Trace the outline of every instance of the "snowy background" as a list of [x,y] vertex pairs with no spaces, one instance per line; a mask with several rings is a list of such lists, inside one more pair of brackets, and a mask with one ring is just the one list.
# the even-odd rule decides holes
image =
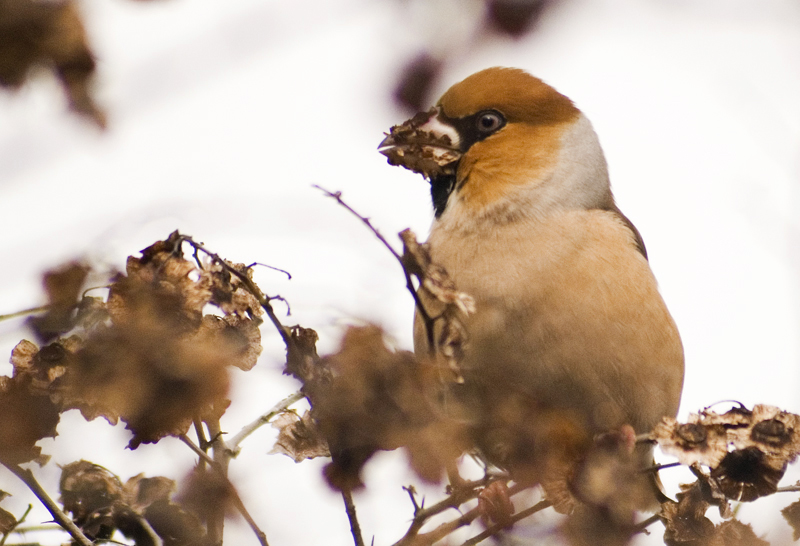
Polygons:
[[[408,117],[390,99],[403,65],[422,49],[449,46],[450,60],[434,95],[475,71],[493,65],[523,67],[571,98],[591,119],[605,149],[618,204],[642,232],[662,292],[680,328],[686,350],[687,370],[681,416],[722,399],[769,403],[800,413],[800,5],[794,0],[564,0],[545,13],[534,32],[519,41],[501,38],[470,42],[472,1],[292,0],[166,0],[149,3],[110,1],[81,3],[90,41],[98,60],[97,97],[110,114],[106,133],[68,112],[57,82],[42,74],[17,92],[0,94],[0,315],[44,303],[39,279],[42,270],[79,256],[101,268],[123,268],[125,258],[178,228],[234,262],[264,262],[291,271],[293,280],[261,268],[256,279],[270,295],[281,294],[291,303],[292,315],[285,320],[318,330],[321,353],[335,350],[344,325],[367,320],[383,325],[400,348],[410,348],[412,306],[398,264],[361,224],[311,185],[337,190],[393,242],[395,233],[408,226],[424,238],[432,217],[427,184],[411,172],[389,167],[376,149],[384,130]],[[272,545],[349,545],[352,541],[340,497],[323,485],[319,460],[296,465],[285,456],[267,456],[275,432],[264,428],[243,444],[243,454],[231,464],[231,478]],[[141,471],[181,478],[193,466],[194,456],[176,439],[123,452],[128,433],[70,412],[62,420],[59,439],[41,443],[57,464],[87,458],[126,478]],[[376,546],[391,544],[405,532],[412,508],[400,485],[419,482],[405,468],[401,452],[376,456],[366,469],[367,490],[355,496],[367,543],[374,534]],[[265,350],[258,366],[247,374],[236,371],[234,403],[222,424],[232,433],[298,387],[280,373],[284,349],[265,324]],[[777,508],[794,500],[785,494],[742,507],[738,516],[776,544],[791,540]],[[18,515],[32,499],[6,470],[0,470],[0,488],[16,493],[2,505]],[[0,323],[0,350],[5,355],[26,333],[20,320]],[[225,544],[258,544],[249,530],[233,519]],[[58,469],[53,464],[38,472],[47,489],[56,494]],[[642,543],[659,544],[662,530],[657,524]],[[673,492],[681,471],[661,474]],[[61,537],[51,534],[29,537],[55,545]],[[28,522],[49,519],[38,507]],[[796,467],[783,483],[800,478]]]

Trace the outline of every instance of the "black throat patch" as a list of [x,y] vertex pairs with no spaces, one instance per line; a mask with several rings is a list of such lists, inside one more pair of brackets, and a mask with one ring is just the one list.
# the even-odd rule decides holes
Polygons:
[[430,178],[432,203],[433,203],[435,218],[439,218],[444,211],[447,205],[449,197],[453,191],[456,181],[456,175],[439,175]]

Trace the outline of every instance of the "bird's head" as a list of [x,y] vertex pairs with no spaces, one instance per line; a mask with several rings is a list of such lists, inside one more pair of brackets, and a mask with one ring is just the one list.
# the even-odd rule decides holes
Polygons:
[[430,111],[418,114],[403,124],[393,127],[378,148],[393,165],[400,165],[423,175],[431,182],[435,215],[441,220],[453,214],[470,218],[490,218],[501,221],[521,215],[546,215],[554,210],[604,208],[613,207],[605,160],[597,138],[589,122],[570,100],[542,81],[519,69],[494,67],[478,72],[451,87]]

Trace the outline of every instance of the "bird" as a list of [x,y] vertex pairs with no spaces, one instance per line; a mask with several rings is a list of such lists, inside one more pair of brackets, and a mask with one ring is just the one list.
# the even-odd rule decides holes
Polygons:
[[[458,289],[474,298],[475,310],[463,319],[467,334],[459,366],[464,381],[454,387],[477,445],[490,462],[542,482],[542,460],[554,461],[583,449],[604,434],[621,431],[646,434],[664,417],[677,415],[684,377],[684,355],[680,334],[659,291],[641,234],[615,204],[604,154],[592,124],[570,99],[521,68],[491,67],[471,75],[448,89],[432,109],[392,128],[378,148],[393,163],[422,174],[430,183],[434,216],[427,243],[433,261],[444,268]],[[414,326],[415,352],[422,356],[429,351],[424,322],[417,311]],[[652,446],[636,446],[637,466],[653,465]],[[435,309],[437,302],[430,299],[424,303]]]

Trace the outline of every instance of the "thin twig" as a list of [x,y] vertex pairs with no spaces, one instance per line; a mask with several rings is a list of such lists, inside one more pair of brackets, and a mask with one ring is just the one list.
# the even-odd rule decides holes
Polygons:
[[644,520],[635,526],[633,534],[636,534],[644,532],[648,534],[650,533],[645,529],[652,524],[660,520],[659,514],[655,514]]
[[776,492],[800,492],[800,484],[796,484],[794,485],[786,486],[778,488],[777,488]]
[[640,473],[644,473],[657,472],[663,469],[671,468],[673,467],[682,466],[682,463],[678,462],[672,462],[674,463],[658,464],[654,465],[640,470]]
[[434,331],[433,326],[434,320],[428,312],[423,303],[413,283],[412,277],[405,265],[402,257],[383,236],[370,220],[357,212],[342,199],[341,192],[332,192],[318,185],[313,185],[318,189],[328,196],[333,199],[352,214],[361,220],[390,252],[401,265],[406,281],[406,287],[413,298],[417,309],[425,325],[429,351],[432,355],[435,351],[434,336]]
[[479,534],[464,542],[461,546],[473,546],[492,536],[501,530],[533,514],[551,506],[550,500],[543,500],[538,503],[511,516],[508,521],[502,523],[498,523],[489,527]]
[[[219,419],[211,418],[204,421],[206,425],[210,439],[211,457],[214,462],[211,468],[229,484],[228,477],[228,470],[230,458],[227,454]],[[224,535],[225,513],[225,508],[223,503],[217,503],[209,508],[210,513],[206,519],[207,531],[212,544],[222,544]]]
[[257,537],[262,546],[268,546],[267,538],[265,534],[258,526],[246,508],[232,483],[224,472],[219,463],[201,449],[185,434],[181,434],[178,438],[203,460],[223,478],[226,484],[227,492],[236,508],[249,525],[251,529]]
[[306,396],[301,392],[296,392],[277,403],[272,408],[249,424],[245,426],[227,442],[227,446],[233,457],[237,456],[240,451],[240,443],[259,428],[268,423],[275,417],[288,409],[292,405]]
[[7,539],[10,534],[14,533],[15,529],[18,529],[21,524],[25,521],[32,509],[32,505],[28,503],[28,506],[26,510],[23,514],[14,524],[3,536],[0,540],[0,546],[3,546],[6,542]]
[[[427,508],[423,508],[417,511],[407,532],[394,546],[411,545],[417,546],[433,544],[462,526],[468,525],[481,514],[476,508],[462,514],[454,520],[444,523],[427,533],[423,534],[418,534],[423,525],[433,516],[452,508],[457,509],[461,504],[477,497],[480,493],[480,488],[495,480],[491,475],[472,482],[466,482],[455,490],[449,497]],[[529,488],[520,484],[516,484],[509,488],[509,497]],[[508,479],[504,477],[500,479]]]
[[406,534],[398,544],[402,543],[402,541],[417,534],[421,528],[430,518],[443,512],[449,509],[457,509],[461,504],[479,496],[481,488],[489,483],[498,479],[509,479],[505,476],[498,478],[487,474],[481,479],[469,482],[464,482],[458,485],[448,497],[437,503],[426,508],[418,506],[413,495],[411,490],[404,488],[408,491],[415,509],[414,514],[414,518]]
[[352,494],[349,489],[343,489],[342,494],[352,534],[354,540],[355,546],[365,546],[360,527],[357,517],[355,504],[353,500]]
[[413,485],[405,486],[401,488],[407,492],[414,507],[414,515],[416,516],[420,510],[420,507],[416,500],[416,491]]
[[193,442],[184,434],[182,434],[177,437],[191,449],[201,459],[205,462],[212,466],[216,464],[214,460],[204,451]]
[[9,320],[15,318],[29,315],[44,311],[47,311],[50,307],[50,305],[45,305],[43,306],[37,307],[19,311],[7,314],[0,315],[0,321]]
[[288,350],[294,347],[294,342],[291,337],[290,330],[281,323],[276,314],[270,302],[271,298],[267,297],[246,273],[241,272],[227,263],[219,255],[204,248],[203,244],[195,241],[190,236],[184,235],[180,235],[180,240],[188,243],[197,251],[203,252],[223,268],[230,273],[237,277],[244,286],[257,300],[282,338]]
[[264,267],[283,273],[287,276],[288,280],[292,280],[292,275],[287,271],[270,265],[259,262],[254,262],[246,267],[246,269],[250,269],[257,265]]
[[24,469],[16,464],[7,464],[3,463],[8,469],[24,482],[37,498],[41,501],[51,514],[56,522],[81,546],[92,546],[92,543],[75,524],[60,508],[50,497],[38,482],[32,472],[28,469]]

